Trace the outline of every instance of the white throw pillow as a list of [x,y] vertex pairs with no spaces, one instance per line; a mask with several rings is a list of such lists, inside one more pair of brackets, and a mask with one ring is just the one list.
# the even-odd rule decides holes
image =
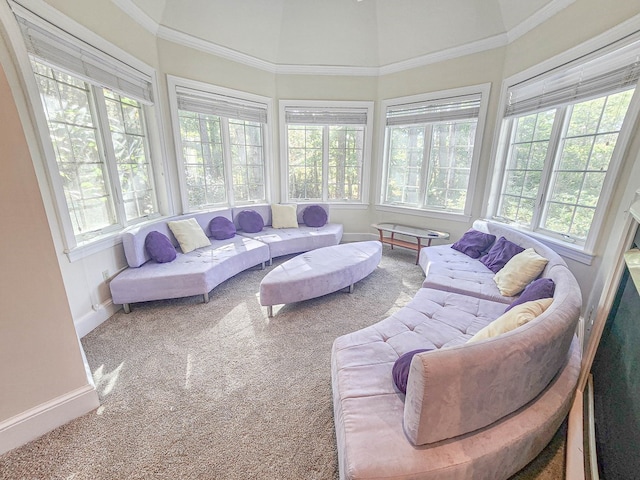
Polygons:
[[297,206],[294,204],[271,204],[272,220],[272,227],[277,229],[282,228],[298,228],[297,215]]
[[494,280],[501,294],[505,296],[513,296],[519,293],[532,281],[537,278],[544,269],[548,260],[536,253],[533,248],[529,248],[511,258],[502,269],[495,274]]
[[179,243],[183,253],[187,253],[198,248],[209,246],[212,244],[195,218],[191,218],[185,220],[171,221],[167,222],[169,227]]
[[474,335],[467,343],[497,336],[510,331],[527,323],[543,313],[551,304],[553,300],[552,298],[547,298],[528,302],[516,306],[509,310],[486,326]]

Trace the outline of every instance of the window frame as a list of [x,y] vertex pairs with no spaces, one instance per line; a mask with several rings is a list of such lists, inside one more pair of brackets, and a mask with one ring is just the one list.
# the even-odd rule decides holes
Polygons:
[[[601,237],[600,233],[605,222],[606,213],[612,200],[615,184],[619,177],[632,137],[634,128],[640,115],[640,80],[636,85],[609,164],[606,175],[598,200],[589,232],[583,243],[542,228],[541,224],[553,182],[553,173],[562,143],[561,138],[568,120],[567,110],[569,106],[580,103],[584,100],[556,105],[547,109],[555,109],[565,116],[554,140],[553,133],[549,148],[553,150],[546,156],[542,180],[547,184],[538,194],[532,223],[533,227],[529,228],[506,221],[497,214],[500,205],[502,190],[509,154],[511,134],[514,122],[520,117],[535,113],[535,110],[512,116],[505,115],[510,89],[517,85],[537,79],[542,83],[549,76],[563,71],[568,66],[579,66],[612,51],[623,48],[640,39],[640,34],[630,36],[623,40],[611,39],[605,44],[604,51],[600,51],[602,45],[592,42],[571,50],[503,80],[501,89],[496,132],[493,145],[493,168],[489,170],[483,216],[489,220],[530,235],[559,252],[563,256],[590,266],[595,256],[596,247]],[[607,96],[616,92],[613,88],[596,99]]]
[[[162,174],[167,169],[159,117],[156,113],[158,108],[157,102],[150,104],[140,102],[144,115],[144,122],[150,170],[150,181],[153,187],[157,213],[129,222],[123,217],[117,217],[115,224],[90,237],[82,239],[75,235],[50,134],[48,123],[31,63],[31,55],[27,50],[16,16],[23,18],[54,35],[60,35],[80,49],[86,49],[96,52],[98,56],[104,56],[105,62],[136,70],[147,79],[154,99],[158,98],[157,72],[153,68],[91,31],[53,9],[46,9],[46,19],[14,2],[9,0],[11,14],[5,23],[25,90],[28,114],[34,127],[34,145],[43,165],[41,188],[47,188],[53,202],[52,208],[59,226],[63,252],[72,263],[121,243],[120,232],[129,226],[143,223],[161,216],[163,212],[171,211],[170,189]],[[65,72],[90,84],[90,102],[95,103],[96,89],[106,88],[94,80],[90,81],[75,73],[36,56],[37,60],[59,71]],[[99,143],[100,153],[105,156],[105,140],[110,140],[110,131],[106,138],[102,130],[109,129],[108,121],[105,125],[101,109],[96,107],[97,128],[100,133]],[[120,179],[116,177],[108,179],[114,203],[121,202]],[[108,164],[116,158],[105,161],[109,178],[116,165]],[[116,217],[119,206],[115,204]],[[129,95],[139,101],[134,95]]]
[[[350,206],[360,208],[364,208],[369,205],[369,190],[372,155],[374,106],[374,101],[338,101],[316,100],[279,100],[279,109],[280,147],[281,196],[282,202],[291,203],[328,203],[339,208]],[[366,112],[367,120],[364,126],[364,132],[360,189],[360,201],[328,200],[328,159],[329,151],[328,126],[322,125],[327,134],[323,134],[322,199],[308,199],[290,198],[289,193],[289,160],[288,137],[288,124],[286,120],[286,110],[292,108],[311,109],[356,109]]]
[[[377,180],[378,189],[375,206],[376,210],[464,222],[470,222],[476,189],[476,185],[481,157],[491,88],[491,82],[468,86],[382,100],[379,119],[379,148],[381,160],[378,165]],[[451,211],[444,209],[430,208],[425,205],[419,207],[415,206],[384,203],[384,199],[388,182],[389,144],[388,129],[386,123],[388,110],[394,107],[433,101],[443,100],[454,97],[472,96],[473,95],[480,95],[480,105],[477,119],[473,153],[471,157],[471,163],[467,193],[465,205],[462,211]],[[425,124],[425,129],[432,131],[436,121],[431,124]],[[421,196],[426,187],[426,181],[422,180],[424,184],[420,190]],[[428,163],[428,154],[423,151],[424,162]]]
[[[181,213],[186,213],[211,209],[266,203],[271,203],[271,184],[273,164],[272,137],[273,133],[272,122],[273,102],[271,98],[171,75],[167,75],[171,121],[180,189]],[[232,161],[230,153],[231,148],[228,131],[223,128],[223,123],[228,124],[232,118],[220,116],[224,171],[224,176],[227,200],[224,204],[206,205],[196,209],[189,205],[187,183],[185,172],[185,163],[180,130],[180,124],[177,88],[199,92],[214,97],[227,97],[240,103],[257,103],[265,106],[267,114],[267,119],[262,129],[262,146],[264,158],[264,176],[265,200],[261,201],[236,202],[234,198],[233,185],[231,180],[232,172]]]

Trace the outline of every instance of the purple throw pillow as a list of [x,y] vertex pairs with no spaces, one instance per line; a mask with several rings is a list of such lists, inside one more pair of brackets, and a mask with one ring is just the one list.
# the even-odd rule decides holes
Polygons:
[[263,229],[264,225],[263,219],[259,213],[253,210],[242,210],[238,215],[238,224],[240,229],[248,233],[255,233],[259,232]]
[[317,205],[312,205],[305,208],[303,212],[303,221],[307,226],[312,227],[318,228],[323,226],[327,223],[328,217],[327,213],[321,206]]
[[167,263],[175,260],[177,255],[174,247],[168,237],[160,232],[156,231],[150,231],[145,238],[145,247],[150,257],[155,261],[159,263]]
[[218,240],[222,240],[227,239],[234,237],[236,233],[236,229],[234,224],[230,220],[225,217],[221,216],[217,216],[212,219],[209,224],[209,230],[212,237]]
[[480,262],[487,266],[492,272],[496,273],[505,266],[505,265],[512,257],[521,252],[525,249],[503,237],[500,237],[487,254],[480,258]]
[[411,362],[414,355],[424,352],[430,351],[433,349],[418,349],[406,353],[400,356],[395,362],[392,369],[392,375],[395,385],[402,393],[406,394],[407,385]]
[[505,312],[516,306],[526,302],[539,300],[541,299],[553,297],[555,290],[555,284],[553,280],[549,278],[540,278],[530,283],[524,290],[520,297],[506,308]]
[[492,245],[496,238],[495,235],[493,235],[478,231],[474,229],[470,229],[456,242],[450,247],[465,254],[472,258],[479,258]]

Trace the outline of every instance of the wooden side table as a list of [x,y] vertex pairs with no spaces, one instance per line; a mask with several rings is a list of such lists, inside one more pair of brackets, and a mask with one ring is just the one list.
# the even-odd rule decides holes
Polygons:
[[[436,231],[428,229],[403,225],[390,223],[380,223],[371,225],[379,231],[380,243],[390,245],[392,249],[397,246],[417,251],[416,264],[418,264],[420,251],[422,247],[426,246],[430,246],[433,239],[449,239],[449,233]],[[413,237],[416,237],[416,243],[394,238],[396,234]],[[423,246],[422,239],[427,239],[427,244]],[[385,237],[384,232],[390,233]]]

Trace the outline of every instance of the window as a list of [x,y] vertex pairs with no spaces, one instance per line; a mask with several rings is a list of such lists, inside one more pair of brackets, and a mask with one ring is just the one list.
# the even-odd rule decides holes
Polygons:
[[132,68],[73,38],[51,26],[38,25],[18,16],[18,21],[24,36],[43,109],[55,163],[55,172],[50,172],[54,189],[61,200],[58,207],[71,232],[65,232],[67,247],[71,249],[100,235],[113,232],[157,214],[158,209],[153,179],[145,113],[152,100],[150,79]]
[[515,85],[509,89],[502,138],[504,157],[504,172],[495,209],[496,219],[584,248],[588,241],[592,227],[597,220],[602,196],[612,189],[606,185],[614,179],[620,153],[619,141],[640,73],[634,54],[623,48],[582,64],[570,66],[539,79]]
[[473,184],[479,152],[478,144],[481,130],[478,126],[481,113],[485,111],[488,86],[387,101],[385,108],[385,140],[383,185],[381,199],[382,205],[455,213],[467,213],[471,196],[469,192]]
[[318,201],[338,203],[362,203],[366,200],[365,183],[368,161],[371,130],[370,125],[373,107],[371,102],[281,102],[281,118],[285,120],[283,126],[285,151],[286,191],[284,197],[289,201]]
[[266,148],[265,144],[268,104],[250,99],[238,92],[215,93],[213,87],[193,84],[187,87],[180,84],[188,81],[173,79],[171,89],[175,94],[175,108],[178,121],[178,157],[182,159],[182,170],[183,194],[186,210],[200,210],[211,206],[248,204],[267,201]]

